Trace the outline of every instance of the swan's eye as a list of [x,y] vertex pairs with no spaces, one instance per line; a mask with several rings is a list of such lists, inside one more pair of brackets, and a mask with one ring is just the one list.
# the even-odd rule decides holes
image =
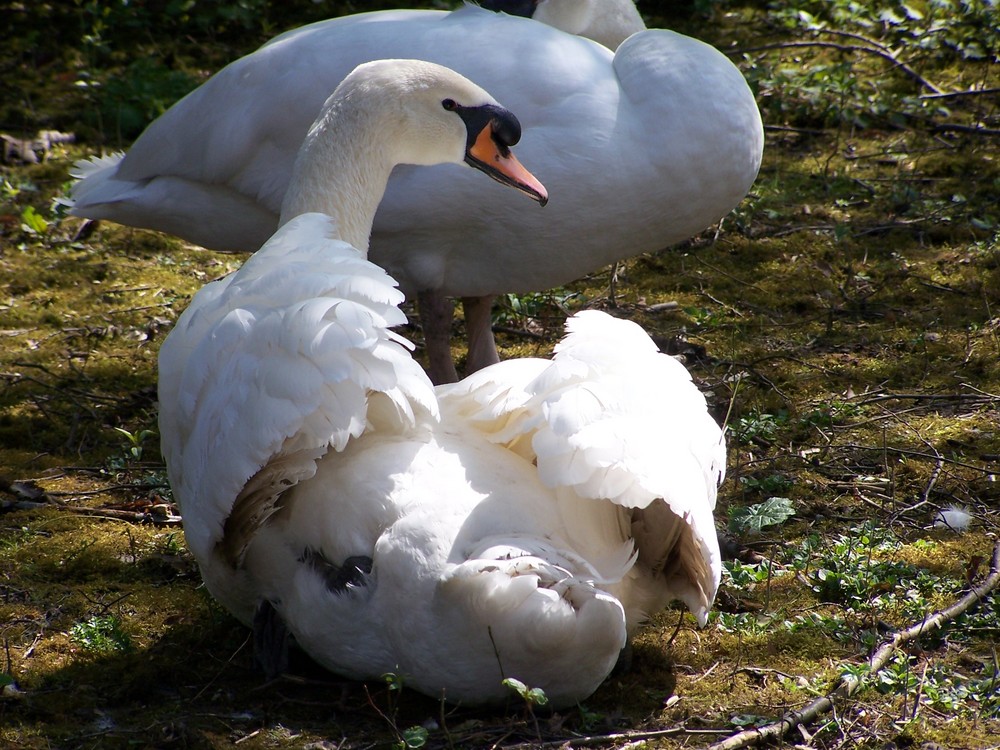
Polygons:
[[457,103],[453,99],[447,98],[442,101],[442,105],[445,110],[452,111],[457,108]]

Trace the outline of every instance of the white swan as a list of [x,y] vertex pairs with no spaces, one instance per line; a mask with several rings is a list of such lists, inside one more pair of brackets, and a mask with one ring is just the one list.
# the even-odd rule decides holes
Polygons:
[[282,621],[305,652],[333,671],[361,680],[392,672],[426,694],[468,704],[502,701],[506,676],[544,689],[555,706],[570,705],[588,696],[611,671],[630,631],[673,598],[681,598],[704,623],[719,581],[720,565],[712,511],[725,457],[721,433],[683,367],[657,350],[637,325],[591,311],[573,317],[552,361],[525,359],[492,365],[459,383],[435,389],[391,327],[404,321],[393,279],[365,258],[365,235],[394,163],[467,162],[540,200],[546,192],[507,152],[518,131],[516,120],[484,92],[448,69],[422,61],[380,61],[359,66],[334,92],[303,145],[282,212],[293,217],[233,275],[200,289],[160,348],[160,438],[188,542],[212,594],[240,619],[265,633]]
[[[431,373],[436,382],[456,379],[450,351],[451,309],[444,296],[465,297],[470,372],[498,359],[489,323],[492,294],[541,290],[568,282],[613,262],[684,240],[720,219],[742,199],[755,178],[762,156],[762,123],[752,93],[737,68],[711,46],[670,31],[650,30],[633,34],[614,54],[605,47],[532,21],[469,6],[455,11],[384,11],[332,19],[283,34],[254,53],[229,65],[151,124],[125,156],[102,157],[78,166],[74,214],[169,232],[212,249],[253,251],[274,232],[296,150],[327,95],[357,63],[384,57],[428,58],[481,83],[519,114],[528,132],[519,150],[559,199],[543,212],[524,212],[516,195],[475,184],[472,176],[447,167],[397,169],[378,213],[371,242],[372,258],[392,273],[408,296],[420,298]],[[630,0],[575,0],[587,3],[632,5]]]
[[486,9],[524,16],[566,32],[588,38],[614,50],[630,35],[647,27],[632,0],[481,0],[480,6]]
[[361,680],[394,671],[418,691],[468,704],[504,700],[504,676],[544,689],[557,707],[583,699],[608,675],[629,633],[649,614],[680,597],[704,623],[719,581],[720,563],[712,512],[726,457],[721,433],[682,365],[660,353],[638,326],[594,311],[576,314],[552,361],[525,358],[492,365],[456,384],[435,388],[390,327],[403,322],[402,295],[384,270],[365,259],[365,233],[394,161],[471,163],[540,200],[545,191],[516,161],[503,157],[517,133],[516,121],[487,94],[449,70],[422,61],[383,61],[362,65],[337,88],[302,146],[284,213],[321,209],[292,218],[234,274],[199,290],[160,350],[160,434],[171,483],[184,515],[185,534],[211,593],[242,620],[266,631],[277,613],[302,648],[331,670]]

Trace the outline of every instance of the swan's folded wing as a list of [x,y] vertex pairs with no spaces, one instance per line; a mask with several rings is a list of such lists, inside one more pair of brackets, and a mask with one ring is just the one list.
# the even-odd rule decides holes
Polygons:
[[[568,532],[579,540],[593,538],[600,533],[583,522],[594,514],[574,512],[580,502],[609,502],[626,513],[620,520],[635,543],[638,566],[665,584],[662,590],[684,600],[703,621],[718,585],[721,568],[713,516],[718,486],[724,476],[726,455],[722,431],[707,411],[705,400],[680,362],[661,353],[640,326],[594,311],[584,311],[567,320],[567,335],[556,348],[552,362],[535,368],[536,376],[527,382],[528,371],[508,380],[504,389],[482,377],[463,395],[466,412],[483,434],[536,464],[542,482],[555,490],[565,510]],[[601,516],[600,528],[607,530],[615,520]],[[662,604],[653,593],[649,607]]]
[[567,321],[568,334],[556,349],[553,366],[530,387],[544,416],[531,438],[540,477],[547,485],[569,489],[582,500],[608,500],[630,510],[631,534],[637,553],[637,568],[648,583],[638,588],[637,608],[648,612],[662,606],[671,598],[681,598],[704,624],[719,583],[721,564],[713,514],[719,484],[724,476],[726,455],[723,433],[708,412],[705,400],[680,362],[659,352],[645,333],[637,325],[595,312],[583,312]]
[[238,560],[254,529],[266,520],[282,490],[313,474],[315,459],[331,448],[338,450],[369,427],[369,397],[375,393],[380,429],[413,429],[423,420],[436,418],[436,402],[431,385],[408,351],[408,343],[388,328],[406,321],[397,304],[403,299],[390,277],[347,244],[330,238],[330,218],[308,213],[288,223],[236,273],[199,291],[160,351],[160,430],[171,483],[183,508],[189,542],[205,553],[227,533],[236,529],[242,540],[231,546],[231,561]]

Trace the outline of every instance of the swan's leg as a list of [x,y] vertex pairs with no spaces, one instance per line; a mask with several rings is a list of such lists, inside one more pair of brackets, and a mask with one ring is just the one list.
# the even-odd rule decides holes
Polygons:
[[263,600],[258,606],[253,618],[252,626],[254,658],[264,673],[267,680],[272,680],[287,671],[289,662],[289,632],[283,620],[269,600]]
[[438,384],[455,382],[459,379],[451,355],[450,343],[453,306],[451,300],[436,291],[430,290],[418,293],[417,298],[418,311],[424,335],[428,361],[428,373],[433,383]]
[[492,307],[495,296],[483,296],[479,297],[462,297],[468,342],[468,351],[466,375],[500,361],[492,330]]

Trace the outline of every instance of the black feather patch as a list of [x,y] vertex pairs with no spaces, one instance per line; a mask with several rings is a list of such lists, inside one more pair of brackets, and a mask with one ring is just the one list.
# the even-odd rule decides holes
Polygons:
[[333,592],[339,594],[345,593],[348,589],[363,587],[368,584],[373,565],[372,558],[365,556],[353,556],[346,558],[340,566],[331,562],[319,552],[308,548],[303,554],[300,561],[309,565],[323,578],[327,587]]

